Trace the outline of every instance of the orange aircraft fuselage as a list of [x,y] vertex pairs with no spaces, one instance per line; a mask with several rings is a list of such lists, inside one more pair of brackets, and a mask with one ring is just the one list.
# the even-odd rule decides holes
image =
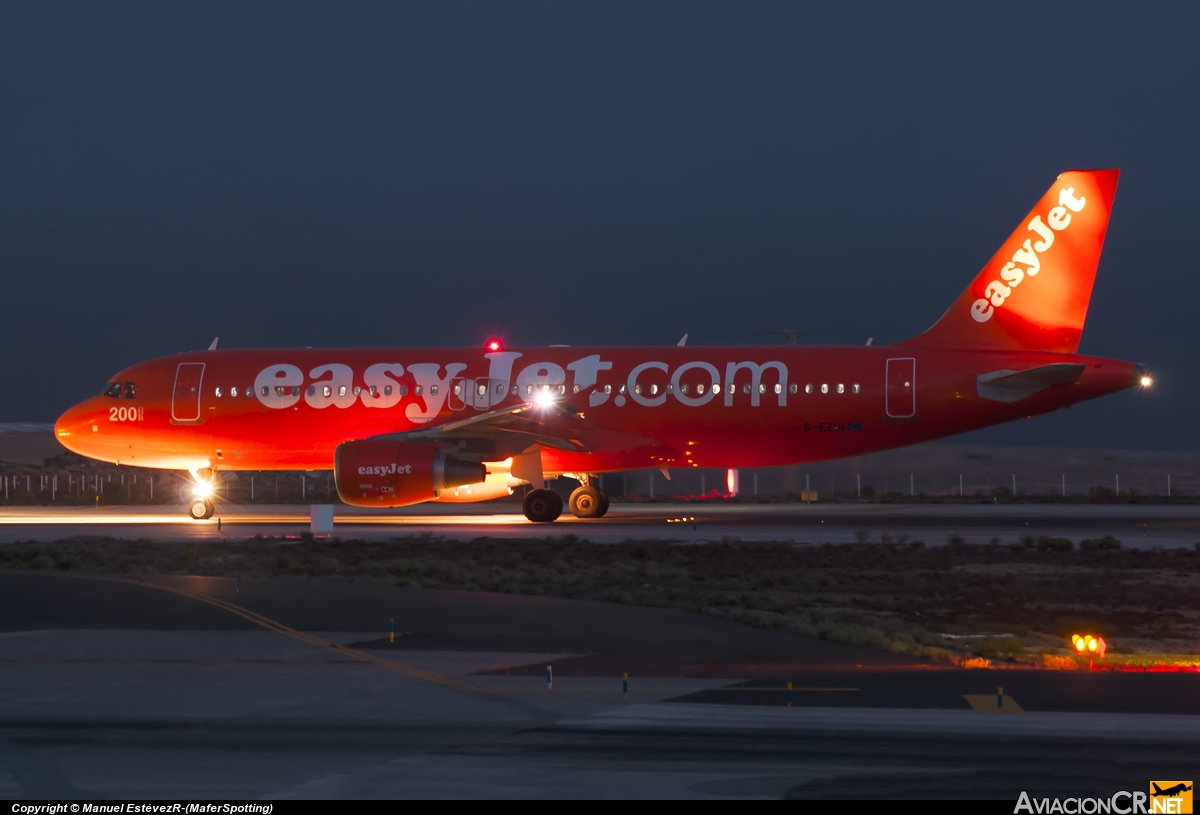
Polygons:
[[[114,377],[122,396],[97,396],[69,410],[56,424],[57,439],[67,448],[96,459],[124,465],[179,470],[331,469],[336,447],[345,441],[437,427],[481,413],[530,402],[545,392],[583,415],[580,421],[599,432],[640,437],[648,442],[582,452],[542,446],[545,473],[594,473],[650,467],[761,467],[846,457],[907,445],[1052,411],[1136,385],[1141,372],[1131,362],[1064,354],[935,350],[900,346],[826,347],[772,346],[768,347],[525,348],[494,352],[478,349],[215,350],[166,357],[134,365]],[[1052,385],[1011,403],[980,395],[979,376],[1056,364],[1084,365],[1077,383]],[[515,453],[502,448],[479,451],[485,461]]]

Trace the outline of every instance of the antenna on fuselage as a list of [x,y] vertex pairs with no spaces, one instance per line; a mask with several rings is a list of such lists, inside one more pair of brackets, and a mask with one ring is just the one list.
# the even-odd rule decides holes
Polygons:
[[689,335],[686,332],[682,337],[677,344],[677,347],[681,347],[685,346]]
[[869,337],[866,342],[866,346],[871,346],[873,341],[873,337]]
[[207,350],[216,350],[217,348],[219,337],[214,337],[214,339],[210,345],[209,345]]

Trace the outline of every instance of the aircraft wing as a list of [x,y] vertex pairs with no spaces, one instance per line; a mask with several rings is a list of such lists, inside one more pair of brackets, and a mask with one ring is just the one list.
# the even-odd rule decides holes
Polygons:
[[354,438],[378,437],[399,441],[432,441],[454,446],[464,453],[473,453],[487,460],[501,460],[540,448],[552,454],[554,460],[564,462],[563,469],[569,469],[567,461],[577,459],[572,454],[607,459],[605,467],[618,466],[633,468],[650,466],[663,467],[680,456],[677,450],[654,439],[639,435],[600,428],[587,419],[586,411],[566,400],[544,405],[529,403],[479,413],[438,425],[405,431],[394,431],[394,421],[374,422],[355,430]]

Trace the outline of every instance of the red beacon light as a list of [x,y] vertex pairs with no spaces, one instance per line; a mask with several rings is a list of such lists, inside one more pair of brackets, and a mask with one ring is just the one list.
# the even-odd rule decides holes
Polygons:
[[499,338],[493,337],[488,340],[485,344],[485,349],[490,352],[498,352],[503,350],[503,343]]

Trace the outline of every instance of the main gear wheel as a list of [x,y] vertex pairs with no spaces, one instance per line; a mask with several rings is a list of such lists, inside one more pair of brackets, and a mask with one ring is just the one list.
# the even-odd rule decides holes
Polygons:
[[546,523],[555,521],[561,515],[563,508],[562,498],[554,491],[549,489],[534,489],[527,494],[523,501],[522,508],[525,515],[530,521]]
[[594,486],[586,485],[577,488],[571,493],[568,504],[571,513],[578,518],[592,519],[602,517],[607,512],[609,505],[608,498],[605,492]]

